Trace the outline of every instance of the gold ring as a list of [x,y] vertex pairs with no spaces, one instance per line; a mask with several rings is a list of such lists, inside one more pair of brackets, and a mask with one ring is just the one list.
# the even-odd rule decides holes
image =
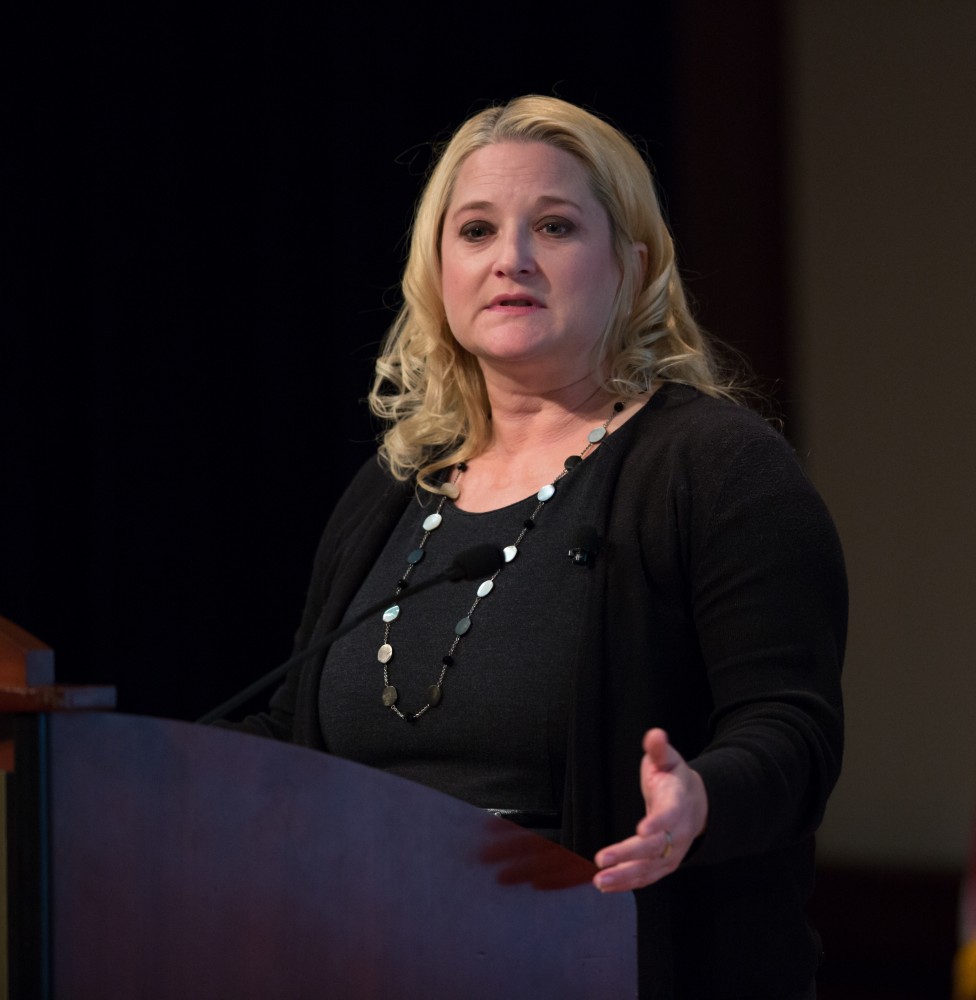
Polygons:
[[672,851],[673,841],[670,831],[666,830],[665,829],[664,834],[666,842],[660,858],[663,859],[667,859]]

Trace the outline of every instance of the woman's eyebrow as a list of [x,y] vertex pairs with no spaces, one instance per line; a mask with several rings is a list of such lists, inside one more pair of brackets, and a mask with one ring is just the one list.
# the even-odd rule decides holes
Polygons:
[[[583,210],[580,205],[568,197],[557,195],[543,195],[536,199],[535,208],[546,208],[563,205],[571,207],[579,211]],[[460,205],[450,213],[450,217],[455,217],[459,214],[475,211],[488,210],[495,207],[493,202],[486,200],[471,200]]]

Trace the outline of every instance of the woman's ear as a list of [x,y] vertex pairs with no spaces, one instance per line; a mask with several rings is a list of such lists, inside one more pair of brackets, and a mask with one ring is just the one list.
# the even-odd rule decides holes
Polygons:
[[636,241],[632,245],[632,249],[638,259],[639,271],[642,283],[646,276],[648,261],[648,252],[646,244]]

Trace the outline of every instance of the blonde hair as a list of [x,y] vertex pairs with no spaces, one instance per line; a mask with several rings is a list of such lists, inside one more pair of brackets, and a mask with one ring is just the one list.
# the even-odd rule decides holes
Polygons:
[[[437,472],[476,455],[490,442],[489,403],[478,360],[456,342],[448,326],[441,294],[440,243],[444,219],[461,165],[474,151],[501,142],[542,142],[570,153],[584,166],[593,193],[606,210],[622,278],[606,327],[596,347],[596,358],[605,375],[604,387],[622,399],[645,393],[654,380],[682,382],[713,396],[733,396],[730,382],[723,381],[713,352],[691,314],[676,264],[672,238],[662,216],[649,167],[631,141],[608,123],[581,108],[553,97],[526,96],[480,111],[461,125],[444,147],[431,172],[416,209],[402,282],[403,305],[387,334],[375,367],[375,379],[369,398],[371,412],[389,425],[382,437],[379,454],[397,480],[416,478],[419,487],[441,493]],[[647,245],[646,270],[632,248],[636,241]]]

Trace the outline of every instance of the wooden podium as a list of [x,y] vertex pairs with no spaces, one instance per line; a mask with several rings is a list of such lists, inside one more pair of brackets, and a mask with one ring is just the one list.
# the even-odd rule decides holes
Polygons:
[[63,711],[70,696],[26,697],[18,709],[5,701],[1,735],[13,742],[13,772],[7,776],[9,967],[10,997],[190,999],[195,998],[358,998],[448,1000],[635,997],[637,988],[635,907],[631,894],[601,896],[589,883],[595,868],[578,856],[456,799],[381,772],[317,752],[216,728],[102,711]]

